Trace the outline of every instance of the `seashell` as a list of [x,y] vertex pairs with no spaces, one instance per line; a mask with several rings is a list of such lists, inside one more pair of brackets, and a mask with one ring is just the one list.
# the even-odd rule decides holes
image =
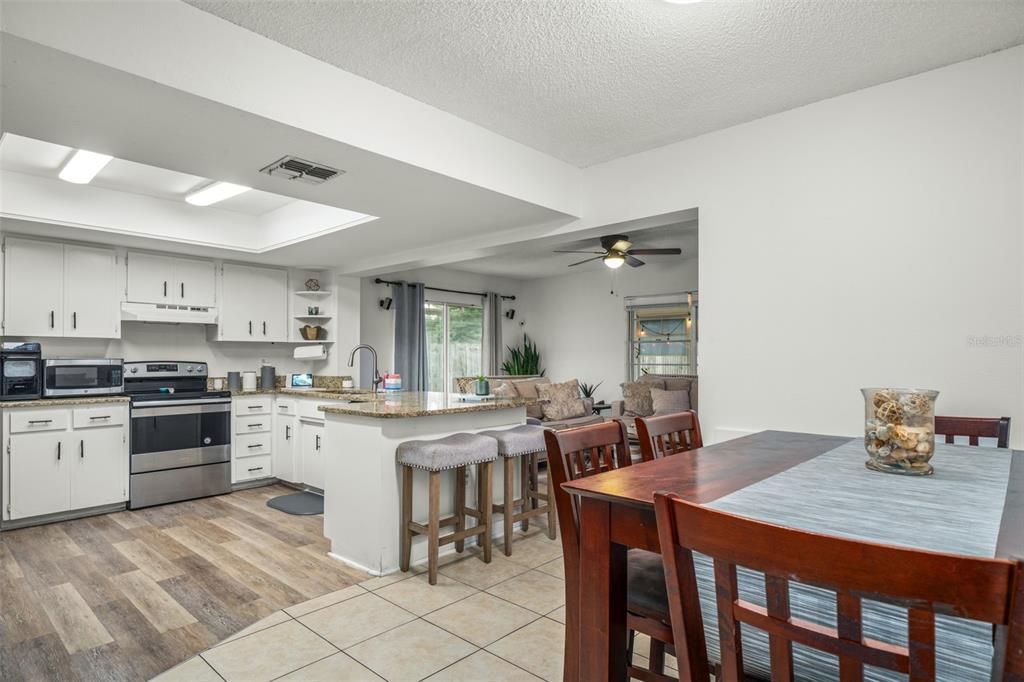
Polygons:
[[902,424],[905,414],[904,410],[898,402],[894,401],[888,401],[877,407],[875,411],[876,417],[885,422],[897,425]]
[[917,444],[917,440],[913,438],[899,441],[898,442],[899,447],[906,450],[915,450]]
[[892,454],[893,449],[892,445],[886,444],[879,447],[877,452],[878,456],[883,458],[888,457]]
[[909,454],[906,449],[900,448],[894,448],[891,453],[891,458],[898,460],[904,460],[908,458]]
[[916,447],[916,451],[920,453],[927,454],[931,452],[932,448],[931,443],[926,440],[918,443]]
[[876,455],[880,447],[874,443],[876,442],[871,442],[866,445],[867,452],[871,455]]
[[878,427],[876,431],[877,438],[884,441],[890,439],[892,432],[892,427],[888,425],[884,425]]

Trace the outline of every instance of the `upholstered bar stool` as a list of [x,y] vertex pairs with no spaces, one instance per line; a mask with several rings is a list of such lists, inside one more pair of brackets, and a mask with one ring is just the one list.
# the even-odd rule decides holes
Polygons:
[[[513,524],[522,521],[524,530],[528,528],[529,518],[546,514],[548,526],[548,537],[555,539],[556,520],[552,486],[548,484],[546,493],[542,495],[539,490],[538,459],[546,456],[546,447],[543,427],[526,424],[503,430],[482,431],[479,435],[489,437],[497,441],[497,453],[503,460],[503,504],[493,504],[493,510],[503,515],[504,531],[504,554],[511,557]],[[518,464],[520,469],[521,487],[520,498],[515,498],[514,487],[515,469]]]
[[[465,538],[479,535],[485,563],[491,562],[492,466],[497,457],[497,446],[494,439],[474,434],[460,433],[439,439],[401,442],[396,451],[397,463],[402,466],[402,508],[400,564],[401,571],[409,571],[413,534],[427,535],[428,547],[428,578],[431,585],[437,584],[439,546],[454,542],[459,553],[463,550]],[[413,521],[413,469],[421,469],[429,473],[428,504],[428,520],[426,525]],[[453,515],[441,519],[440,514],[440,482],[441,472],[455,469],[455,506]],[[476,509],[468,508],[466,502],[466,468],[473,465],[478,465],[478,492]],[[455,525],[455,531],[440,537],[440,528]],[[466,529],[466,516],[477,519],[477,526]]]

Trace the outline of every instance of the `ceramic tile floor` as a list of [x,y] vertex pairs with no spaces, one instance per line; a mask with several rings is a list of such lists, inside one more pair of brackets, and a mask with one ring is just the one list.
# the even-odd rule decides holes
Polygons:
[[[400,573],[370,580],[279,611],[155,679],[161,682],[296,680],[311,682],[342,680],[446,680],[498,682],[524,680],[561,682],[564,629],[564,589],[560,541],[547,539],[542,524],[526,533],[517,532],[512,558],[495,551],[491,565],[482,563],[474,549],[443,559],[437,586],[430,586],[421,566],[409,574]],[[636,643],[637,659],[643,666],[649,642],[641,636]]]

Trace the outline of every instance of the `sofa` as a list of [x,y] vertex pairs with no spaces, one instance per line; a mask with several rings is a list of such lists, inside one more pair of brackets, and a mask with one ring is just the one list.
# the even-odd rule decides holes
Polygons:
[[[654,387],[670,390],[680,390],[685,388],[688,392],[691,410],[698,411],[698,377],[694,375],[646,374],[637,379],[637,383],[649,383]],[[626,425],[630,438],[634,440],[636,436],[635,419],[637,415],[627,412],[625,400],[618,400],[611,403],[609,418],[623,420]]]
[[[527,416],[531,423],[536,423],[553,430],[560,430],[604,422],[604,417],[592,414],[593,400],[589,398],[583,398],[586,415],[562,419],[550,419],[545,417],[543,406],[539,403],[527,405]],[[550,378],[537,376],[503,376],[487,376],[493,394],[503,384],[509,384],[518,397],[535,400],[539,400],[537,389],[537,384],[549,384],[553,383]],[[465,393],[472,391],[477,377],[458,377],[454,379],[456,392]]]

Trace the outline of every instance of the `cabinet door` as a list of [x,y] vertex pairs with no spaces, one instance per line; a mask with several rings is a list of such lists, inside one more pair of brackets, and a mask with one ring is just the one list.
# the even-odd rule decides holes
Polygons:
[[127,260],[127,301],[141,303],[174,303],[174,259],[164,256],[133,252],[129,252]]
[[323,440],[325,430],[324,425],[304,422],[301,425],[302,483],[322,490],[324,485]]
[[65,438],[67,431],[17,434],[10,436],[9,474],[10,488],[9,502],[11,506],[10,519],[18,519],[70,510],[69,486],[70,456]]
[[282,270],[259,268],[254,268],[259,294],[260,306],[254,310],[254,321],[257,326],[258,340],[265,341],[280,342],[288,340],[288,281],[287,272]]
[[257,341],[254,319],[259,310],[259,293],[256,289],[256,280],[252,273],[254,269],[249,267],[229,264],[224,264],[222,272],[222,295],[218,311],[219,319],[219,329],[218,338],[222,340],[239,341]]
[[295,458],[297,434],[296,429],[296,418],[289,416],[275,415],[273,462],[274,476],[290,482],[299,482],[299,478],[296,474]]
[[106,249],[66,245],[64,249],[64,337],[116,338],[120,336],[120,298],[117,293],[116,254],[112,249]]
[[71,472],[70,503],[72,509],[81,509],[127,501],[126,479],[129,465],[128,460],[126,430],[122,427],[102,427],[76,430],[70,434],[71,452],[67,453],[73,463]]
[[5,301],[4,330],[6,335],[15,336],[44,337],[61,336],[63,332],[63,248],[61,244],[13,238],[7,238],[5,242],[5,284],[4,289]]
[[185,259],[174,259],[174,290],[175,302],[182,305],[202,307],[212,307],[216,304],[215,287],[215,267],[213,261],[197,261]]

